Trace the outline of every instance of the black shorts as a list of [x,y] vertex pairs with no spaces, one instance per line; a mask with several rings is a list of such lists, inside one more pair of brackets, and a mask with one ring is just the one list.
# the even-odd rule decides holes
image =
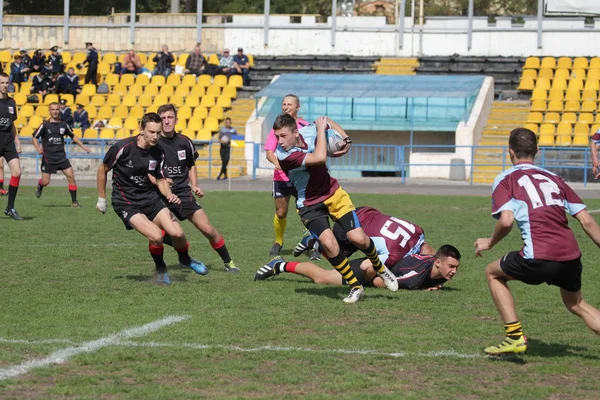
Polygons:
[[[364,271],[359,267],[366,258],[362,258],[360,259],[350,260],[350,266],[355,276],[361,285],[367,287],[374,287],[373,280],[367,280]],[[347,283],[344,279],[342,284],[347,285]]]
[[272,196],[275,198],[283,198],[291,196],[297,197],[297,193],[296,189],[291,182],[287,181],[280,181],[274,180],[273,183]]
[[325,203],[323,202],[301,208],[298,212],[303,223],[309,231],[318,237],[327,229],[330,229],[329,218],[335,221],[338,226],[343,230],[344,234],[350,231],[361,227],[361,226],[356,213],[354,210],[346,213],[337,220],[329,213],[329,210]]
[[157,201],[149,204],[143,205],[130,205],[132,204],[118,205],[112,204],[114,210],[123,222],[127,230],[135,229],[130,225],[130,220],[134,215],[139,214],[143,214],[151,221],[166,207],[165,203],[160,199]]
[[14,140],[14,136],[10,133],[2,132],[0,135],[0,157],[4,157],[7,163],[13,159],[18,159],[19,157],[16,148]]
[[191,192],[181,195],[177,194],[181,201],[181,204],[169,203],[166,199],[162,199],[171,212],[181,221],[185,220],[192,217],[194,213],[202,208],[199,204],[194,197],[193,193]]
[[336,222],[333,226],[333,232],[336,239],[344,256],[348,258],[357,251],[359,250],[347,237],[346,233],[339,222]]
[[557,286],[570,292],[578,292],[581,288],[581,284],[582,266],[580,258],[564,262],[530,259],[524,259],[519,252],[510,252],[503,257],[500,262],[500,266],[504,273],[518,280],[531,285],[538,285],[545,282],[546,284]]
[[71,165],[68,159],[65,158],[65,159],[57,163],[47,163],[44,158],[43,160],[42,158],[41,168],[41,172],[43,173],[54,174],[58,172],[56,171],[60,171],[71,168]]

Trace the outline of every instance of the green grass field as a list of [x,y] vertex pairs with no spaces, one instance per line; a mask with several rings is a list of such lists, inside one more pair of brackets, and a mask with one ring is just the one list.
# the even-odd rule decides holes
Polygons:
[[[67,188],[47,187],[41,200],[34,197],[34,187],[21,188],[16,208],[27,220],[19,222],[0,217],[1,240],[0,323],[0,374],[25,368],[20,375],[0,381],[0,399],[72,399],[321,398],[599,398],[600,341],[579,319],[565,311],[557,287],[512,284],[520,317],[530,344],[527,356],[500,360],[483,357],[482,348],[502,340],[502,324],[490,297],[483,271],[486,264],[521,245],[517,229],[502,243],[479,260],[474,257],[473,240],[490,234],[495,221],[489,216],[489,198],[351,194],[356,205],[370,205],[423,226],[431,245],[455,244],[464,256],[457,276],[440,292],[367,290],[364,301],[351,306],[341,303],[349,288],[316,286],[300,276],[284,274],[266,282],[253,282],[255,270],[267,261],[272,239],[273,204],[269,192],[209,192],[202,202],[214,225],[222,232],[241,274],[226,274],[218,256],[189,222],[183,223],[191,244],[191,254],[209,265],[210,272],[205,278],[176,266],[176,253],[167,247],[165,253],[174,283],[168,287],[157,287],[148,282],[154,270],[145,239],[139,234],[126,231],[112,209],[104,216],[94,210],[96,197],[93,189],[80,189],[81,209],[71,209]],[[584,297],[591,303],[600,307],[598,250],[577,224],[574,228],[584,254]],[[288,258],[303,230],[297,217],[290,214],[283,257]],[[150,331],[148,324],[178,315],[182,320]],[[31,368],[35,360],[63,358],[64,363]],[[126,336],[122,331],[142,327],[143,334]],[[600,200],[587,202],[590,209],[600,208]]]

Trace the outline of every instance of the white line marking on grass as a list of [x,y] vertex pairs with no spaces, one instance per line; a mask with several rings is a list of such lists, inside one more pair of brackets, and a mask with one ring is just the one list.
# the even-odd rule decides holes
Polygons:
[[70,340],[66,339],[56,339],[34,340],[27,340],[11,339],[7,339],[0,337],[0,343],[19,344],[30,344],[34,345],[39,344],[71,344],[75,345],[76,343]]
[[120,344],[124,340],[143,336],[151,333],[163,327],[188,319],[190,316],[168,316],[168,317],[137,327],[127,329],[94,341],[85,342],[76,347],[69,347],[55,352],[44,358],[27,361],[19,365],[10,366],[6,368],[0,369],[0,380],[3,380],[27,373],[34,368],[42,368],[50,365],[63,363],[74,356],[83,353],[89,353],[97,351],[102,348],[107,346]]
[[593,210],[588,210],[588,213],[600,213],[600,209],[595,209]]

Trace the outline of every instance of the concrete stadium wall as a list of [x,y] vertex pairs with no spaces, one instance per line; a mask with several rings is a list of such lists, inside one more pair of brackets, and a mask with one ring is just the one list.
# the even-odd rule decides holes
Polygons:
[[[430,55],[448,56],[454,54],[477,56],[498,56],[559,55],[584,56],[600,54],[600,19],[590,26],[586,26],[584,18],[560,18],[544,19],[542,26],[544,30],[541,49],[537,47],[537,18],[527,16],[523,25],[513,25],[510,18],[498,17],[496,24],[489,24],[486,17],[478,17],[473,20],[472,48],[468,48],[468,19],[463,17],[427,17],[421,34],[410,18],[406,18],[402,47],[399,33],[395,25],[387,24],[384,16],[337,17],[335,41],[333,46],[329,17],[327,23],[316,23],[316,16],[301,16],[301,23],[291,24],[289,15],[270,15],[269,22],[268,46],[264,42],[264,28],[245,28],[249,25],[264,26],[264,15],[234,15],[222,28],[202,28],[202,49],[207,52],[214,52],[225,47],[244,47],[246,53],[258,55],[319,55],[338,54],[360,56],[407,56]],[[117,14],[110,16],[85,17],[72,15],[70,23],[88,27],[70,27],[68,44],[63,43],[63,16],[4,15],[1,47],[15,50],[21,47],[47,49],[55,45],[68,49],[83,49],[85,41],[92,41],[100,51],[124,51],[132,47],[129,38],[129,27],[93,27],[94,24],[127,24],[128,14]],[[186,25],[186,28],[136,28],[134,49],[145,52],[158,51],[163,44],[168,44],[172,50],[178,52],[191,50],[196,42],[196,14],[138,14],[140,24],[170,25]],[[221,24],[224,16],[216,15],[205,15],[207,24]],[[351,31],[359,28],[363,31]]]

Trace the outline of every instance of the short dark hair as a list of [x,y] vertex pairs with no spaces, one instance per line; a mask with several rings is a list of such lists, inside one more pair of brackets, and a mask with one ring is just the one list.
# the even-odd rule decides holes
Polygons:
[[231,119],[232,118],[229,117],[225,118],[225,121],[231,121]]
[[300,106],[300,101],[299,97],[294,94],[289,94],[285,96],[284,95],[284,99],[288,97],[294,98],[298,106]]
[[9,75],[4,72],[2,72],[1,74],[0,72],[0,77],[10,78],[9,77]]
[[140,126],[141,126],[141,129],[144,129],[147,123],[151,122],[154,123],[158,123],[162,125],[162,119],[157,113],[151,112],[152,113],[147,113],[143,115]]
[[509,137],[509,149],[513,150],[514,153],[517,158],[534,158],[537,153],[537,139],[535,134],[531,130],[524,128],[517,128],[512,130]]
[[435,258],[442,259],[449,257],[455,258],[456,260],[460,261],[461,257],[461,255],[458,249],[451,245],[447,244],[445,244],[439,248],[435,254]]
[[49,109],[51,106],[55,105],[60,107],[59,103],[57,102],[51,102],[48,106]]
[[164,104],[159,107],[157,111],[157,115],[158,113],[159,115],[168,111],[173,111],[176,117],[177,115],[177,111],[174,105],[169,103],[168,104]]
[[273,130],[277,131],[285,127],[289,128],[293,131],[297,128],[296,121],[293,117],[286,113],[281,113],[276,119],[273,125]]

